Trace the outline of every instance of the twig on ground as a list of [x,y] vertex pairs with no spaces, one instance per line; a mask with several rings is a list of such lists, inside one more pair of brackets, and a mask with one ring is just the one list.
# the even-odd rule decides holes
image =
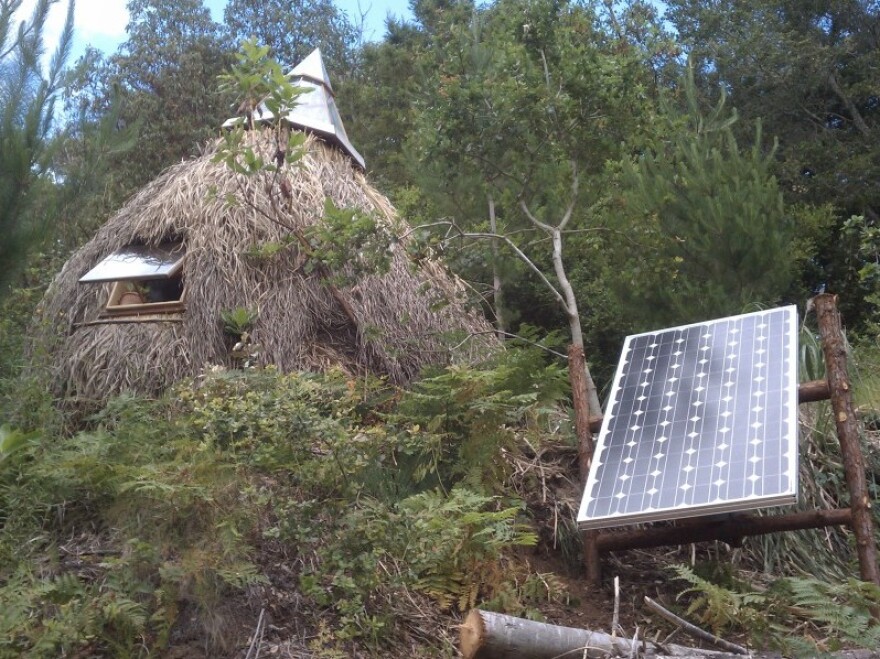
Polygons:
[[620,595],[619,576],[614,576],[614,594],[613,613],[611,627],[611,632],[612,638],[616,638],[618,629],[620,628],[619,621],[619,601]]
[[244,659],[258,659],[259,655],[265,628],[265,608],[262,608],[260,612],[250,645]]
[[638,651],[639,633],[639,628],[637,625],[635,631],[632,641],[632,646],[631,644],[629,659],[634,659],[637,655]]
[[703,640],[712,644],[731,653],[745,655],[749,654],[748,650],[743,647],[725,640],[700,628],[676,615],[649,597],[645,596],[644,600],[648,608],[667,620],[680,627],[682,630],[696,638]]

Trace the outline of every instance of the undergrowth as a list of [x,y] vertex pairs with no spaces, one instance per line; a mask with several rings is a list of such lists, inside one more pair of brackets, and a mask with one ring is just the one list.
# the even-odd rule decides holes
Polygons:
[[[272,369],[210,373],[180,385],[162,401],[125,396],[114,399],[89,424],[90,430],[67,437],[46,433],[28,437],[0,459],[0,657],[161,656],[172,643],[198,638],[212,656],[228,655],[247,637],[261,609],[272,610],[272,592],[286,591],[275,599],[296,602],[297,610],[286,622],[289,636],[320,638],[321,653],[351,655],[353,647],[387,648],[424,618],[405,602],[425,601],[437,609],[464,610],[483,600],[500,610],[522,614],[543,597],[553,577],[505,569],[505,550],[537,542],[521,502],[505,490],[505,451],[516,451],[516,434],[534,435],[540,415],[564,392],[564,375],[530,351],[511,351],[484,368],[450,368],[425,379],[409,393],[393,390],[378,382],[352,379],[341,373],[281,375]],[[423,634],[441,652],[442,640]]]
[[844,581],[831,582],[805,577],[782,577],[759,589],[744,583],[722,585],[700,576],[692,569],[679,565],[671,568],[677,578],[690,584],[678,597],[687,602],[686,615],[693,616],[719,636],[729,631],[746,632],[755,644],[775,648],[791,656],[813,656],[847,647],[860,647],[874,650],[880,646],[880,627],[874,621],[872,612],[880,606],[880,587],[850,577]]

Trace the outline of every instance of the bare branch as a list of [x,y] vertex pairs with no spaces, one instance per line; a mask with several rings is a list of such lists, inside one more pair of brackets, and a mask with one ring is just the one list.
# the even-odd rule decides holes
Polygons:
[[557,231],[561,232],[571,219],[576,204],[579,185],[579,176],[576,163],[572,160],[570,164],[573,172],[571,197],[562,219],[558,226],[554,227],[537,219],[530,210],[523,199],[519,200],[520,207],[528,219],[536,226],[549,233],[552,233]]
[[844,104],[852,119],[855,126],[864,137],[871,137],[871,131],[858,109],[848,95],[843,90],[835,74],[831,73],[828,79],[831,88]]
[[538,342],[526,338],[520,335],[504,331],[492,330],[493,331],[473,332],[471,333],[459,343],[452,347],[452,350],[456,350],[463,345],[476,336],[491,334],[502,335],[507,337],[516,339],[545,351],[550,354],[567,361],[567,355],[558,352]]
[[520,199],[520,207],[524,213],[527,217],[532,223],[548,233],[552,233],[554,231],[554,227],[551,226],[542,222],[535,217],[528,208],[524,200]]
[[553,284],[525,253],[506,235],[496,234],[488,232],[468,232],[461,230],[454,222],[450,222],[451,227],[455,228],[458,236],[464,238],[487,239],[496,239],[505,243],[517,256],[524,263],[534,272],[550,291],[557,301],[561,303],[566,313],[571,313],[566,300]]

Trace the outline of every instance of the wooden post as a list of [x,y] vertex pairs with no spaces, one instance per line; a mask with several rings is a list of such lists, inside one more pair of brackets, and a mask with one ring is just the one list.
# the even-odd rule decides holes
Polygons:
[[863,457],[859,441],[859,429],[852,398],[851,385],[847,374],[846,353],[836,295],[822,294],[814,298],[825,361],[827,379],[829,384],[831,403],[841,448],[846,480],[849,489],[853,531],[856,538],[856,546],[862,580],[880,585],[880,570],[878,566],[870,499],[867,487]]
[[[576,436],[578,443],[578,464],[581,487],[585,487],[594,451],[594,445],[590,422],[584,352],[582,346],[571,344],[568,351],[569,365],[569,376],[571,385]],[[586,531],[581,534],[584,551],[584,560],[588,584],[597,585],[601,578],[601,570],[596,531]]]

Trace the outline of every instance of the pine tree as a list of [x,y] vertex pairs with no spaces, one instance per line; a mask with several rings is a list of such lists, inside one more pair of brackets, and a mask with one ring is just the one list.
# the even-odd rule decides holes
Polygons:
[[29,18],[18,23],[16,13],[22,5],[21,0],[0,0],[0,235],[0,292],[9,283],[24,260],[28,250],[39,237],[46,218],[41,210],[39,187],[47,182],[52,128],[55,104],[61,85],[63,68],[71,47],[74,4],[72,0],[68,5],[67,17],[59,44],[47,67],[43,69],[44,33],[47,16],[58,0],[38,0]]
[[781,192],[772,171],[775,148],[763,151],[760,123],[756,128],[752,147],[741,149],[731,130],[737,119],[736,111],[726,111],[724,95],[706,115],[700,110],[692,74],[684,83],[687,113],[683,115],[667,108],[671,137],[659,147],[645,151],[637,160],[624,166],[621,201],[633,237],[639,244],[637,251],[627,244],[628,268],[616,270],[616,287],[624,309],[636,323],[651,326],[700,320],[739,312],[751,304],[776,303],[792,282],[797,252],[792,249],[793,226],[784,209]]

